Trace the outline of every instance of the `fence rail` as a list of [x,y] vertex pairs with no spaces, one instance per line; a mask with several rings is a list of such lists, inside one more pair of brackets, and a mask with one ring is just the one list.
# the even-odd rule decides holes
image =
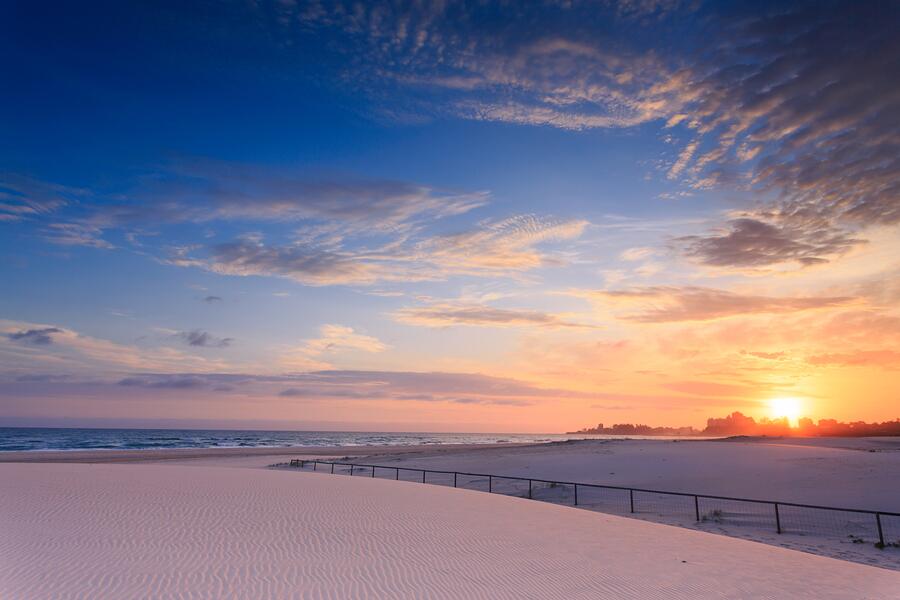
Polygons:
[[[353,476],[383,477],[390,474],[395,479],[426,483],[430,474],[432,483],[553,502],[562,502],[602,512],[638,514],[650,512],[665,516],[691,515],[697,522],[706,521],[773,528],[778,533],[820,533],[826,523],[831,525],[830,530],[847,536],[855,543],[868,541],[865,536],[877,537],[876,547],[900,546],[900,513],[723,496],[580,482],[560,481],[525,477],[356,463],[294,459],[289,462],[291,467],[307,468],[310,464],[315,472],[323,465],[333,474],[348,473]],[[671,498],[679,499],[673,505]],[[751,506],[758,510],[746,510]],[[889,537],[896,532],[897,538]]]

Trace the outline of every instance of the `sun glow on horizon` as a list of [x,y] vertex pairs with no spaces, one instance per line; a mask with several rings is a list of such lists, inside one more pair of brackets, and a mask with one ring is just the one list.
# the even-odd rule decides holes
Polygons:
[[802,402],[799,398],[793,397],[780,397],[769,400],[769,416],[772,418],[780,418],[784,417],[788,419],[789,423],[792,427],[796,427],[802,411]]

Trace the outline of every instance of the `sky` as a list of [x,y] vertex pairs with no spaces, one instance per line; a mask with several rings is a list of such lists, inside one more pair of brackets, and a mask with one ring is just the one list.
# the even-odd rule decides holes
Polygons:
[[772,407],[797,404],[808,417],[874,421],[900,418],[900,4],[894,2],[714,2],[699,0],[581,0],[521,2],[235,1],[2,3],[0,25],[0,425],[228,427],[366,430],[556,432],[622,422],[703,427],[706,418],[737,410],[757,418],[781,416]]

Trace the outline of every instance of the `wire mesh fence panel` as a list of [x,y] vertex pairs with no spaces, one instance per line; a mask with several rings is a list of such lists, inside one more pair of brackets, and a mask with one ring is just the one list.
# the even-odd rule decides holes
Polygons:
[[356,468],[349,465],[342,465],[334,464],[334,473],[336,474],[351,475],[351,468],[353,468],[355,474]]
[[874,543],[878,541],[877,523],[874,514],[860,513],[830,509],[821,509],[805,507],[779,505],[781,529],[784,533],[817,535],[844,539],[859,543],[869,542]]
[[656,492],[646,492],[634,490],[633,494],[634,504],[634,513],[639,514],[651,514],[666,517],[677,517],[694,520],[696,510],[694,497]]
[[532,498],[538,500],[560,504],[574,504],[574,485],[565,483],[540,481],[534,480],[532,486]]
[[497,493],[512,496],[527,498],[529,497],[529,484],[528,480],[504,477],[492,477],[491,488],[493,493]]
[[702,524],[779,531],[788,534],[832,537],[846,542],[863,544],[884,542],[884,546],[891,550],[900,547],[900,515],[846,510],[785,504],[775,503],[736,499],[724,499],[675,493],[645,491],[560,482],[534,480],[512,477],[430,471],[414,468],[333,463],[293,459],[289,466],[305,471],[316,471],[363,477],[374,477],[457,487],[581,507],[601,512],[663,517],[680,521],[698,521]]
[[892,548],[896,548],[900,549],[900,515],[885,515],[881,514],[880,518],[882,529],[882,533],[885,545]]
[[422,482],[422,477],[423,471],[419,469],[399,468],[399,470],[395,470],[395,478],[402,481]]
[[452,487],[454,486],[454,473],[449,473],[426,471],[425,482],[429,484],[442,485]]
[[774,504],[749,502],[740,500],[727,500],[712,498],[707,498],[700,496],[697,502],[697,512],[702,523],[753,528],[776,531],[778,526]]
[[488,491],[491,486],[488,477],[484,477],[477,475],[470,475],[459,473],[457,476],[457,487],[468,489],[483,491]]
[[383,479],[396,479],[396,472],[395,468],[391,467],[381,466],[374,466],[375,477]]
[[630,495],[628,490],[578,485],[578,506],[597,511],[619,514],[625,514],[630,512]]

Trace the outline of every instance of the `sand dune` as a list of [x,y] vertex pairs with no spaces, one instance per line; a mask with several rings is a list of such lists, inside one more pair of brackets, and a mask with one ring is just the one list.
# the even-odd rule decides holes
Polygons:
[[0,598],[17,598],[427,598],[885,598],[900,588],[898,573],[712,535],[508,497],[401,482],[277,471],[162,465],[0,464]]
[[[872,438],[847,440],[830,438],[777,440],[760,439],[719,441],[599,440],[544,445],[512,449],[497,448],[465,449],[437,454],[424,449],[417,453],[371,457],[359,462],[437,469],[449,469],[624,486],[841,507],[900,512],[900,455],[896,440]],[[891,547],[880,550],[874,547],[875,524],[871,517],[840,513],[784,513],[786,533],[777,535],[769,518],[761,528],[732,519],[695,523],[691,506],[681,506],[681,514],[640,510],[636,517],[749,539],[837,558],[900,570],[900,549]],[[900,518],[883,518],[885,538],[890,542],[900,541]],[[854,543],[849,533],[865,537],[866,543]],[[802,532],[792,526],[803,525]]]

